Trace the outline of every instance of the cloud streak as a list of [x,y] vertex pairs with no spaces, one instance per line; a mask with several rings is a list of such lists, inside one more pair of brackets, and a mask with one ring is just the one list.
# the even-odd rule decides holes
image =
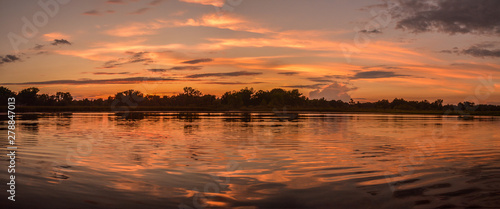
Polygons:
[[148,82],[171,81],[176,81],[178,80],[173,78],[153,77],[132,77],[128,78],[124,78],[106,79],[94,80],[90,79],[74,80],[55,80],[35,82],[13,83],[0,83],[0,85],[83,85],[106,84],[130,84]]
[[142,8],[140,9],[139,9],[135,11],[130,13],[130,14],[135,15],[143,14],[149,10],[151,8]]
[[113,68],[127,64],[138,63],[142,63],[145,65],[147,65],[155,61],[152,58],[145,56],[149,54],[149,52],[127,52],[126,53],[132,55],[128,58],[122,58],[108,61],[103,64],[102,68]]
[[372,29],[374,30],[363,30],[359,31],[359,32],[367,34],[378,34],[382,33],[381,31],[377,29]]
[[225,85],[242,85],[257,84],[261,84],[266,82],[219,82],[215,81],[213,82],[204,82],[204,84],[208,84]]
[[171,70],[175,71],[190,70],[188,71],[196,70],[200,70],[204,67],[200,66],[174,66],[176,67],[166,68],[161,68],[147,69],[148,71],[153,72],[162,72],[171,71]]
[[105,3],[112,4],[124,4],[124,1],[122,0],[109,0]]
[[222,7],[224,4],[224,0],[180,0],[180,1],[189,3],[193,3],[205,5],[210,5],[218,7]]
[[405,77],[409,75],[407,75],[397,74],[397,73],[390,71],[383,71],[373,70],[375,71],[370,71],[358,72],[349,79],[371,79],[386,78],[401,77]]
[[182,62],[182,63],[187,64],[196,64],[206,62],[211,62],[214,60],[210,58],[204,58],[202,59],[198,59],[190,60]]
[[186,76],[186,78],[196,78],[213,77],[231,77],[246,76],[259,75],[263,73],[257,72],[239,71],[234,71],[236,72],[220,73],[212,73],[198,74],[194,74]]
[[289,71],[291,72],[278,72],[278,74],[289,76],[300,74],[297,72],[293,72]]
[[325,85],[326,85],[328,84],[324,84],[320,83],[322,84],[318,84],[304,85],[290,85],[282,86],[280,87],[288,88],[292,88],[309,89],[317,89]]
[[99,11],[95,10],[91,10],[87,11],[81,14],[86,15],[94,16],[101,15],[101,13]]
[[94,72],[91,74],[98,75],[121,75],[130,74],[130,72],[119,72],[115,73],[105,72]]
[[487,43],[489,44],[480,44],[474,45],[466,49],[461,50],[457,48],[456,47],[451,50],[444,50],[440,51],[443,53],[447,53],[461,55],[461,54],[468,55],[475,57],[486,58],[486,57],[495,58],[500,57],[500,49],[494,49],[495,45],[496,44]]

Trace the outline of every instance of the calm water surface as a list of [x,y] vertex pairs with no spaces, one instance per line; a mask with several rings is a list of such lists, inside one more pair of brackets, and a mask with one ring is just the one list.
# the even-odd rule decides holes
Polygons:
[[[500,118],[488,117],[461,120],[454,116],[355,114],[308,114],[275,116],[271,114],[175,113],[135,113],[125,116],[112,113],[74,113],[70,114],[18,114],[16,134],[17,141],[16,196],[15,206],[8,203],[6,190],[8,162],[4,154],[1,162],[2,208],[242,208],[447,208],[500,208]],[[1,136],[7,136],[7,123],[0,121]],[[7,140],[1,140],[1,153],[7,153]]]

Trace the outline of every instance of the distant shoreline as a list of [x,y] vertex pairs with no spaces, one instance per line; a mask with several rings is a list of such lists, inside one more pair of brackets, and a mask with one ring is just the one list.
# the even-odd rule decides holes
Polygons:
[[466,116],[470,115],[477,116],[500,116],[500,111],[485,111],[465,112],[430,110],[414,110],[376,109],[354,110],[331,108],[249,108],[241,108],[237,109],[223,108],[195,107],[179,107],[149,106],[137,107],[119,106],[112,109],[110,106],[16,106],[16,112],[23,113],[57,113],[68,112],[72,113],[89,112],[107,112],[111,113],[130,112],[195,112],[200,113],[204,112],[223,113],[231,112],[252,113],[275,113],[279,114],[296,113],[337,113],[341,114],[360,113],[364,113],[368,114],[372,113],[395,114],[407,114],[430,115],[447,115]]

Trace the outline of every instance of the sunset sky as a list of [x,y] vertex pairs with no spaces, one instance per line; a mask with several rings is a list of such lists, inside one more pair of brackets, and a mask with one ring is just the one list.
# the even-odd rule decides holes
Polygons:
[[370,0],[348,1],[322,0],[123,0],[88,0],[84,1],[52,0],[14,1],[0,0],[0,84],[16,91],[33,86],[40,88],[42,93],[53,94],[58,91],[69,91],[77,98],[105,98],[119,91],[134,89],[147,94],[171,95],[180,93],[185,86],[192,86],[207,94],[220,95],[227,91],[249,87],[266,90],[274,88],[298,89],[308,97],[362,101],[374,101],[399,97],[412,100],[434,100],[442,97],[447,104],[470,100],[482,103],[500,104],[500,0],[466,1],[449,0],[431,1],[386,1]]

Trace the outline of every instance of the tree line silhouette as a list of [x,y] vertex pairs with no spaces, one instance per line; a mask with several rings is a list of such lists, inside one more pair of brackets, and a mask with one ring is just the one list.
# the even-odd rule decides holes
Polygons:
[[426,100],[418,101],[408,101],[401,98],[396,98],[391,101],[385,99],[374,102],[356,102],[352,100],[348,102],[340,100],[310,99],[305,96],[296,89],[288,90],[277,88],[270,90],[259,90],[257,91],[252,88],[245,88],[238,91],[229,91],[225,93],[220,97],[208,94],[204,94],[200,91],[191,87],[185,87],[182,93],[172,96],[145,95],[139,91],[131,90],[116,93],[114,96],[110,96],[106,99],[90,99],[86,98],[79,100],[75,100],[69,92],[58,92],[54,95],[44,94],[39,94],[39,89],[35,87],[26,88],[16,93],[5,87],[0,86],[0,101],[7,101],[7,97],[16,97],[16,104],[22,106],[62,106],[85,107],[101,107],[105,106],[118,107],[176,107],[199,108],[218,110],[230,110],[240,109],[245,110],[252,109],[263,110],[273,108],[282,108],[286,107],[292,110],[323,110],[346,111],[392,111],[396,110],[411,111],[432,111],[477,112],[500,111],[500,106],[495,105],[475,104],[469,101],[461,102],[457,104],[448,104],[444,105],[442,99],[438,99],[432,102]]

